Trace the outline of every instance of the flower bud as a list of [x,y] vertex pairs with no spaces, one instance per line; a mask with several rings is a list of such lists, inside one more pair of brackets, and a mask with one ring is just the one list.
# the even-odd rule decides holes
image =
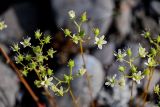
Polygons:
[[75,11],[71,10],[68,12],[68,14],[70,18],[71,19],[75,19],[76,15],[75,16]]

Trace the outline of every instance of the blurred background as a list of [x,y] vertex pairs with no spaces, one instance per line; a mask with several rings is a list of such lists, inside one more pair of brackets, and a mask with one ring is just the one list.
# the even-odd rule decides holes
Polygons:
[[[9,55],[12,60],[14,54],[12,54],[10,46],[16,42],[20,42],[24,38],[28,36],[33,37],[36,30],[39,29],[43,32],[52,35],[52,42],[48,47],[53,47],[57,52],[56,56],[50,61],[50,65],[55,71],[56,75],[60,75],[67,70],[67,61],[72,58],[76,63],[75,71],[80,66],[82,61],[79,55],[80,51],[78,46],[73,43],[70,39],[65,37],[61,28],[70,28],[74,33],[75,27],[68,17],[68,11],[73,9],[78,17],[85,11],[87,12],[88,20],[83,26],[88,35],[93,36],[91,33],[94,27],[99,27],[102,36],[104,34],[107,41],[107,45],[103,47],[103,50],[99,50],[92,39],[84,44],[85,56],[88,70],[92,76],[91,83],[93,91],[93,96],[94,100],[91,101],[88,93],[85,79],[78,79],[72,82],[73,91],[81,103],[81,107],[89,107],[92,101],[95,103],[96,107],[128,107],[130,95],[130,80],[127,81],[127,85],[124,89],[114,88],[104,86],[106,77],[118,73],[117,69],[119,64],[112,53],[120,48],[126,49],[130,46],[135,57],[138,53],[139,42],[145,47],[149,47],[149,43],[141,36],[142,31],[146,30],[150,30],[153,38],[159,34],[160,30],[159,26],[160,6],[160,0],[2,0],[0,8],[0,20],[5,21],[8,27],[0,32],[0,45]],[[5,60],[0,53],[0,107],[37,107],[37,106],[25,88],[20,82],[14,71],[5,62]],[[151,103],[147,103],[146,107],[155,107],[157,102],[156,97],[153,93],[153,86],[160,82],[158,68],[154,75],[147,99]],[[35,74],[30,73],[30,77],[26,78],[29,83],[44,105],[44,107],[50,107],[47,99],[43,94],[43,89],[38,89],[34,86]],[[69,95],[65,95],[64,97],[57,97],[52,93],[56,100],[58,107],[73,107],[72,101]],[[134,98],[135,96],[134,104],[141,100],[138,96],[143,92],[143,87],[146,82],[142,80],[142,84],[134,87]],[[138,59],[135,64],[140,67],[143,66],[142,60]],[[34,43],[33,39],[32,43]]]

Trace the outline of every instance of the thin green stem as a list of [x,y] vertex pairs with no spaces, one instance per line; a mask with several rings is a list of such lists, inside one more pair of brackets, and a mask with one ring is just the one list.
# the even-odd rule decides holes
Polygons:
[[131,67],[131,62],[124,59],[123,61],[130,65]]
[[130,101],[129,107],[132,107],[133,101],[133,93],[134,81],[132,80],[131,90]]
[[133,76],[123,75],[128,78],[133,78]]
[[70,80],[68,84],[69,86],[69,91],[72,98],[73,103],[75,107],[79,107],[77,103],[76,99],[72,91],[71,87],[70,83],[71,85],[71,81],[73,69],[74,68],[70,67],[70,76],[69,74]]
[[[88,83],[89,92],[91,99],[92,103],[91,101],[91,106],[94,107],[95,107],[95,106],[92,100],[93,100],[92,91],[92,89],[90,83],[90,79],[88,73],[89,72],[84,73],[86,74],[86,78]],[[86,70],[86,65],[85,61],[83,48],[82,43],[82,41],[80,41],[80,49],[83,62],[83,66]]]
[[70,87],[69,91],[72,98],[73,103],[75,107],[79,107],[77,103],[76,99],[72,91],[70,86],[68,87]]
[[[145,106],[147,96],[149,85],[150,87],[150,83],[153,76],[154,70],[153,68],[149,68],[150,70],[150,72],[149,79],[145,88],[141,96],[139,97],[143,99],[143,107]],[[140,103],[139,105],[140,102],[139,102],[136,107],[139,107]]]
[[[50,95],[49,91],[44,87],[43,86],[45,93],[46,97],[48,98],[49,102],[50,103],[52,107],[57,107],[56,101],[54,97]],[[41,80],[42,82],[42,79],[37,69],[34,69],[40,81]]]
[[80,25],[74,20],[74,24],[75,24],[78,30],[78,33],[80,33],[81,25],[80,27],[81,23]]
[[143,102],[142,107],[145,107],[147,95],[150,85],[154,72],[154,69],[152,68],[150,68],[150,73],[152,74],[150,74],[148,82],[144,92]]

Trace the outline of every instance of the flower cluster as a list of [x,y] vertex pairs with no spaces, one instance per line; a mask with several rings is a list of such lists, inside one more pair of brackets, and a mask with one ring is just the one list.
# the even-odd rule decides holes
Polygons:
[[[145,58],[148,54],[148,53],[145,48],[144,48],[140,45],[139,44],[138,55],[136,56],[134,56],[133,57],[132,52],[131,48],[126,49],[128,50],[123,50],[123,51],[120,49],[119,48],[117,54],[115,51],[114,55],[117,59],[117,61],[126,63],[128,66],[121,66],[121,64],[118,68],[118,70],[122,75],[120,80],[116,80],[115,77],[115,76],[105,83],[107,86],[111,86],[111,87],[115,86],[115,83],[121,86],[124,86],[125,84],[125,82],[124,82],[126,78],[129,78],[136,82],[138,84],[140,84],[140,81],[145,77],[145,73],[143,73],[137,69],[136,65],[134,65],[134,61],[139,57],[141,58]],[[127,67],[129,66],[130,71],[130,73],[129,74],[125,72]],[[152,61],[148,61],[151,63],[152,62],[152,66],[153,65],[153,61]],[[151,65],[150,63],[149,66]]]
[[95,44],[99,46],[97,47],[100,49],[102,49],[102,45],[106,44],[108,42],[104,40],[104,34],[103,36],[99,37],[101,38],[95,37]]
[[156,85],[154,88],[154,93],[158,95],[160,95],[160,89],[159,85]]
[[[123,50],[123,51],[120,49],[119,48],[117,54],[115,51],[114,56],[118,59],[116,60],[122,63],[126,63],[121,65],[118,68],[118,70],[122,75],[120,79],[117,79],[116,74],[112,77],[109,77],[107,83],[106,81],[105,85],[113,87],[118,85],[119,86],[125,86],[125,79],[129,78],[130,79],[132,80],[132,89],[131,94],[133,90],[133,83],[135,82],[138,84],[140,84],[141,80],[146,76],[150,77],[149,78],[147,85],[148,83],[150,85],[153,74],[156,66],[158,66],[160,63],[159,56],[160,58],[160,35],[158,35],[156,39],[152,39],[151,37],[151,33],[148,31],[144,31],[142,35],[149,40],[149,44],[150,43],[152,47],[151,48],[147,50],[146,48],[142,47],[141,43],[140,45],[139,43],[139,47],[137,51],[138,52],[137,56],[134,56],[133,57],[131,48],[126,49],[128,50]],[[146,66],[142,67],[141,66],[141,70],[138,70],[138,66],[136,66],[134,62],[138,59],[140,58],[144,59],[141,61],[145,61],[144,64]],[[160,89],[159,85],[156,85],[154,88],[154,93],[158,95],[159,99],[160,99]],[[127,67],[127,71],[129,70],[130,72],[125,72]],[[148,90],[149,86],[148,88],[147,86],[145,90]],[[160,105],[160,101],[159,100],[158,105]],[[145,93],[146,95],[148,94],[146,93]],[[132,98],[132,93],[131,96]],[[145,98],[144,101],[146,100]],[[145,105],[145,102],[144,103]]]
[[157,84],[158,85],[154,86],[154,90],[153,90],[156,95],[157,95],[159,100],[158,103],[158,107],[160,106],[160,86]]
[[[51,48],[47,50],[47,54],[45,54],[43,53],[43,49],[44,45],[49,43],[51,39],[51,36],[49,35],[44,35],[42,38],[42,34],[39,29],[38,31],[35,32],[35,37],[39,42],[40,43],[36,46],[31,44],[31,37],[24,38],[24,40],[18,44],[19,43],[13,44],[14,45],[10,48],[16,53],[15,59],[16,63],[22,65],[23,70],[21,70],[25,77],[26,76],[27,76],[29,72],[34,70],[37,74],[37,75],[40,79],[40,81],[36,80],[35,84],[36,83],[42,86],[45,86],[46,88],[51,85],[50,83],[52,79],[50,76],[53,74],[53,70],[52,70],[45,65],[44,62],[44,61],[50,59],[48,58],[53,58],[53,56],[56,51]],[[29,47],[30,53],[28,52],[25,54],[20,52],[21,47],[27,50]]]
[[116,83],[116,75],[117,77],[116,73],[113,77],[108,77],[108,81],[104,84],[108,86],[114,87]]
[[127,55],[125,51],[125,49],[123,53],[121,49],[118,49],[118,53],[114,53],[114,56],[116,56],[118,61],[122,62],[123,61],[125,56]]
[[145,48],[144,48],[139,44],[140,47],[139,48],[138,53],[139,51],[139,56],[143,58],[145,58],[146,57],[148,52],[147,53]]
[[[32,71],[35,71],[39,79],[34,81],[35,85],[38,87],[43,87],[47,89],[49,89],[49,88],[57,95],[63,96],[64,94],[68,92],[70,83],[75,77],[79,77],[83,75],[86,71],[85,69],[80,69],[76,75],[73,75],[72,73],[72,69],[75,65],[73,60],[71,60],[68,62],[68,66],[70,69],[70,74],[68,75],[64,74],[64,78],[65,79],[61,80],[54,76],[54,74],[53,70],[49,68],[45,62],[47,60],[54,57],[54,55],[56,52],[53,48],[49,48],[45,53],[44,50],[44,46],[49,43],[50,43],[51,39],[51,36],[49,35],[43,35],[43,33],[38,30],[37,30],[34,35],[36,40],[40,41],[38,45],[35,45],[31,44],[31,37],[28,37],[23,40],[20,44],[12,44],[14,45],[10,48],[15,52],[16,52],[15,60],[18,65],[19,63],[22,67],[22,73],[24,76],[28,76],[28,73]],[[28,54],[21,53],[21,48],[28,50],[27,49],[31,50],[30,51],[26,53]],[[62,84],[66,84],[68,87],[65,89],[62,85]]]
[[[81,27],[83,23],[84,23],[88,20],[87,18],[87,14],[86,12],[82,13],[80,20],[80,22],[79,24],[76,20],[77,18],[75,12],[72,10],[71,9],[68,13],[70,18],[73,22],[77,28],[77,33],[72,34],[72,32],[68,29],[63,29],[65,36],[69,36],[75,44],[78,44],[80,42],[84,42],[85,40],[85,38],[84,38],[86,34],[85,35],[85,31],[81,28],[83,27]],[[102,46],[106,44],[108,42],[105,40],[105,36],[104,35],[100,36],[99,37],[100,33],[100,30],[97,28],[96,27],[93,31],[93,32],[95,36],[94,38],[95,40],[94,44],[98,46],[99,49],[102,49]]]
[[6,28],[7,28],[7,26],[4,21],[0,21],[0,30],[2,30]]
[[140,84],[140,80],[144,78],[144,76],[141,72],[140,70],[139,72],[135,73],[134,72],[132,76],[134,77],[132,77],[134,81],[135,81],[139,84]]
[[117,77],[116,73],[115,75],[112,76],[114,77],[108,77],[107,80],[109,81],[105,82],[105,85],[113,87],[117,85],[121,87],[124,87],[126,83],[125,77],[123,76],[122,75],[119,79],[115,78]]

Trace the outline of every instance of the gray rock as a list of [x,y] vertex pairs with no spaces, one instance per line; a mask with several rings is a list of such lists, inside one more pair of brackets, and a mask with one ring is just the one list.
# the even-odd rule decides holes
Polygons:
[[151,34],[152,38],[156,38],[158,34],[159,31],[160,33],[159,25],[154,19],[150,17],[145,15],[145,11],[141,11],[136,13],[138,18],[142,20],[142,25],[144,29],[151,32]]
[[151,34],[152,38],[156,38],[158,36],[158,32],[160,32],[159,26],[157,22],[156,21],[149,17],[145,16],[144,18],[143,16],[143,24],[144,28],[145,28],[149,29],[152,35]]
[[16,93],[17,93],[19,88],[18,81],[17,77],[9,67],[8,69],[8,66],[1,62],[0,63],[0,69],[1,67],[0,72],[0,100],[1,98],[0,103],[0,107],[13,107],[15,103]]
[[132,17],[131,10],[132,8],[129,4],[128,0],[123,0],[120,5],[120,14],[117,18],[116,23],[117,21],[117,26],[119,33],[120,31],[121,38],[118,38],[122,40],[126,37],[126,36],[131,30],[131,25]]
[[[36,6],[38,6],[41,4],[35,4],[31,2],[23,2],[18,4],[17,4],[13,6],[15,12],[19,22],[22,29],[24,29],[25,33],[26,36],[26,32],[28,34],[33,34],[34,31],[38,29],[40,29],[36,27],[41,27],[37,25],[42,23],[40,22],[42,17],[40,13],[43,13],[43,11],[39,10],[40,8]],[[46,17],[48,18],[47,15]],[[42,30],[41,28],[40,30]],[[39,12],[40,11],[42,12]],[[47,24],[47,21],[46,22]]]
[[[150,102],[146,102],[145,107],[157,107],[159,106],[153,103],[155,101],[148,101]],[[140,106],[141,107],[143,103],[143,99],[136,98],[136,104]]]
[[[107,97],[103,97],[105,96],[101,95],[102,98],[100,99],[105,99],[103,98],[107,99],[104,101],[108,101],[105,103],[102,101],[99,102],[103,104],[103,102],[106,106],[106,104],[112,107],[128,107],[128,103],[130,99],[131,87],[131,81],[128,81],[128,79],[126,79],[126,83],[125,87],[122,87],[116,86],[112,88],[113,92],[112,93],[114,94],[110,94],[110,92],[106,92],[107,96],[105,95]],[[110,67],[107,71],[107,76],[111,76],[111,77],[115,74],[117,74],[117,79],[119,79],[122,75],[123,74],[118,71],[118,66],[121,65],[126,66],[126,70],[125,73],[127,74],[129,73],[129,69],[128,64],[117,62],[119,61],[115,61]],[[137,93],[137,86],[134,86],[133,91],[133,97],[135,97]]]
[[20,26],[18,21],[17,17],[13,8],[9,8],[1,17],[0,15],[1,19],[3,19],[7,25],[7,28],[0,32],[0,42],[6,44],[12,44],[12,43],[21,39],[23,35],[23,31]]
[[[112,95],[111,92],[104,90],[105,89],[101,90],[101,92],[99,94],[98,100],[98,104],[103,106],[105,105],[109,105],[111,107],[128,107],[128,103],[130,99],[130,92],[129,85],[127,85],[123,88],[118,87],[114,87],[113,90]],[[134,91],[134,96],[136,95],[136,91]]]
[[[84,23],[83,27],[87,33],[85,34],[90,35],[93,37],[92,30],[95,26],[96,27],[100,28],[101,32],[101,34],[105,34],[109,27],[112,19],[112,13],[114,5],[112,0],[86,0],[52,0],[52,5],[54,9],[57,14],[57,18],[56,19],[57,25],[61,28],[65,27],[64,26],[72,30],[73,31],[75,31],[75,26],[73,26],[73,23],[69,20],[68,15],[68,11],[71,10],[75,10],[75,11],[78,17],[79,15],[85,11],[87,12],[88,17],[89,21],[85,24]],[[92,46],[93,44],[93,39],[91,39],[88,44],[84,45],[87,46]]]
[[108,66],[113,62],[114,56],[113,54],[115,49],[115,44],[113,43],[107,43],[107,45],[102,48],[104,49],[100,50],[98,48],[94,54],[95,57],[99,59],[100,62],[101,60],[101,62],[106,68]]
[[[102,64],[94,57],[90,55],[85,55],[85,58],[87,70],[88,73],[91,78],[90,77],[90,81],[91,85],[90,83],[92,90],[92,94],[93,98],[95,98],[103,85],[104,79],[104,72],[102,66]],[[73,86],[73,90],[75,90],[75,95],[79,96],[81,104],[80,102],[81,105],[82,103],[82,107],[88,107],[88,105],[91,100],[89,94],[88,84],[86,80],[86,78],[84,75],[82,78],[78,78],[73,81],[72,88]],[[81,68],[83,64],[82,59],[82,58],[80,55],[75,58],[75,62],[76,66],[75,65],[74,71],[79,71],[77,70]],[[77,87],[78,86],[80,87]]]
[[[128,107],[128,103],[130,99],[130,92],[129,85],[126,85],[124,88],[116,87],[113,88],[113,94],[114,92],[113,99],[113,104],[112,102],[111,107]],[[135,96],[135,92],[134,90],[134,95],[132,96]]]
[[145,104],[147,105],[144,107],[158,107],[158,105],[153,104],[155,103],[149,102]]
[[0,47],[7,53],[9,53],[9,51],[8,47],[4,44],[1,44],[0,42]]
[[[104,72],[102,66],[102,64],[93,56],[89,55],[85,55],[85,59],[87,67],[87,70],[90,77],[90,81],[92,90],[92,94],[93,98],[95,98],[103,85],[104,81]],[[88,83],[86,79],[85,75],[82,77],[80,77],[73,80],[71,84],[73,92],[76,97],[77,98],[80,105],[80,107],[88,107],[91,101],[90,95],[89,92]],[[58,104],[61,107],[73,107],[71,97],[67,95],[63,96],[65,97],[59,97],[57,98]],[[75,66],[73,70],[73,73],[75,73],[81,68],[83,64],[82,60],[81,55],[79,55],[74,59],[75,61]],[[63,68],[65,69],[60,70],[58,74],[61,75],[62,75],[68,71],[68,68]]]
[[112,101],[113,103],[111,96],[113,95],[111,94],[103,88],[99,93],[97,101],[98,101],[98,105],[101,105],[99,106],[104,105],[111,104]]
[[160,3],[159,1],[152,1],[151,4],[151,6],[158,15],[160,15],[160,9],[159,11]]

